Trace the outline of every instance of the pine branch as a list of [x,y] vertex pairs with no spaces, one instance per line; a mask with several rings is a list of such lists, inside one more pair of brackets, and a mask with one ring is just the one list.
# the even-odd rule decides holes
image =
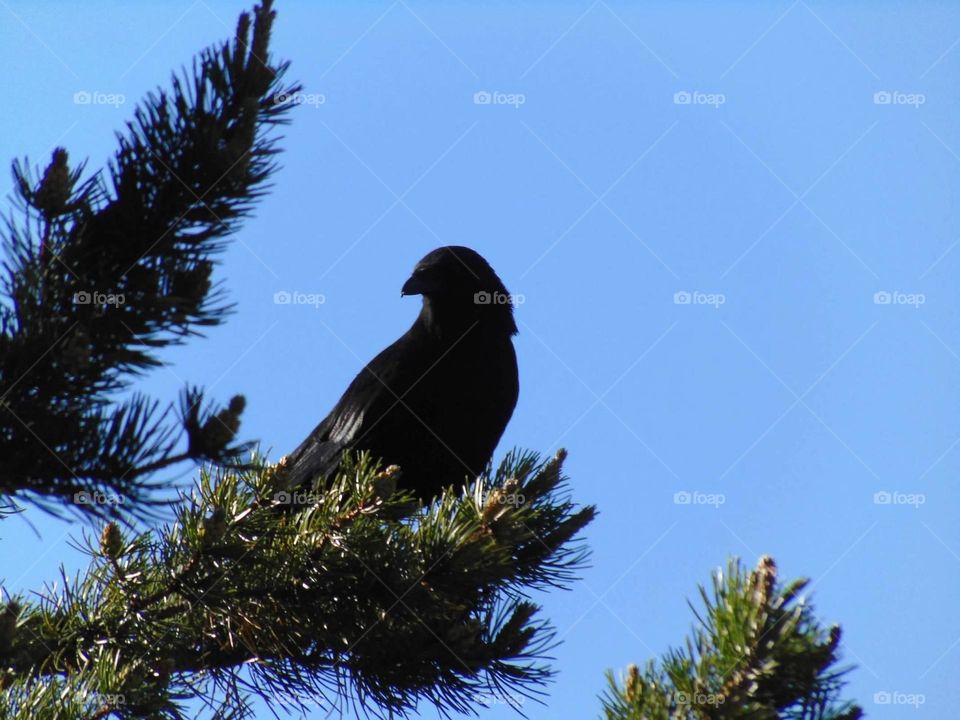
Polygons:
[[61,590],[49,590],[38,604],[17,597],[8,614],[15,619],[1,648],[3,702],[12,718],[33,717],[30,703],[59,687],[89,700],[56,717],[85,717],[101,708],[118,718],[187,716],[182,703],[195,698],[208,703],[212,713],[248,713],[250,696],[263,697],[273,708],[302,712],[315,705],[327,708],[350,706],[377,714],[407,715],[423,700],[446,712],[470,712],[492,696],[519,704],[521,696],[536,696],[552,674],[544,659],[554,635],[525,594],[537,589],[567,586],[586,559],[586,550],[575,538],[595,514],[592,507],[577,509],[563,492],[562,454],[542,464],[535,455],[512,453],[491,480],[482,479],[459,493],[449,490],[427,509],[396,490],[397,467],[381,471],[365,456],[347,461],[336,480],[312,496],[298,497],[284,489],[283,467],[259,464],[240,472],[203,473],[195,493],[181,504],[176,521],[162,530],[126,538],[116,524],[107,524],[98,540],[86,539],[92,565],[81,578],[63,579]]
[[608,672],[608,688],[602,699],[606,720],[823,720],[857,720],[863,716],[859,706],[838,702],[848,668],[836,668],[841,631],[837,625],[825,630],[817,620],[811,604],[800,594],[808,582],[802,579],[780,588],[776,582],[776,565],[770,557],[762,557],[756,569],[748,573],[737,560],[730,560],[725,578],[721,572],[714,577],[712,597],[703,587],[699,588],[705,609],[702,614],[693,609],[699,623],[684,649],[670,650],[658,664],[650,660],[642,673],[634,664],[620,681]]
[[[55,513],[66,508],[102,516],[129,517],[151,512],[151,492],[169,484],[146,477],[180,459],[223,461],[245,449],[233,443],[243,398],[232,401],[228,412],[207,408],[200,390],[186,388],[179,431],[169,409],[138,395],[120,404],[113,398],[136,376],[159,364],[156,351],[222,322],[230,310],[212,276],[215,257],[261,195],[276,167],[277,137],[269,130],[284,122],[291,105],[281,101],[299,88],[280,84],[288,63],[272,61],[267,53],[274,14],[267,0],[250,15],[241,15],[234,41],[200,53],[189,72],[173,77],[171,90],[151,93],[128,123],[106,178],[100,172],[81,182],[84,166],[70,168],[66,151],[58,147],[44,173],[31,172],[27,163],[14,163],[15,205],[22,219],[11,213],[2,236],[6,251],[0,288],[0,464],[0,494],[23,497]],[[110,502],[78,502],[77,497],[110,498]],[[184,453],[175,450],[184,435],[190,448]]]

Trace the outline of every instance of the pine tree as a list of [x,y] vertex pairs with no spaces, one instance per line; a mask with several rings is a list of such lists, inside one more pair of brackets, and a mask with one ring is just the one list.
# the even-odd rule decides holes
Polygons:
[[608,672],[608,688],[602,699],[605,720],[857,720],[863,716],[861,708],[838,700],[847,669],[837,667],[840,626],[823,628],[803,592],[809,581],[800,579],[783,586],[777,581],[777,568],[772,558],[762,557],[754,570],[748,572],[736,558],[729,561],[726,573],[719,570],[713,579],[712,595],[701,585],[702,614],[691,605],[698,624],[683,648],[669,651],[659,662],[649,661],[642,672],[633,664],[619,680]]
[[[91,566],[80,578],[62,577],[60,589],[48,588],[38,603],[17,596],[7,604],[0,646],[3,668],[0,710],[8,718],[189,717],[184,701],[204,701],[214,717],[249,717],[252,696],[288,711],[355,709],[403,715],[423,700],[446,712],[481,709],[491,697],[519,705],[524,696],[535,697],[552,673],[544,661],[554,633],[525,595],[532,590],[568,586],[585,559],[585,549],[572,539],[593,518],[593,508],[576,509],[563,495],[562,454],[542,463],[531,454],[510,453],[494,476],[463,490],[452,488],[428,508],[395,489],[399,468],[380,470],[367,456],[346,464],[335,481],[312,497],[294,498],[284,483],[283,466],[257,462],[240,471],[203,472],[195,492],[177,507],[175,520],[161,528],[128,535],[113,521],[85,539]],[[277,511],[295,501],[307,508],[295,513]]]
[[298,89],[280,85],[287,63],[270,63],[267,52],[273,15],[267,2],[253,16],[242,14],[233,43],[204,51],[189,72],[173,77],[172,90],[152,93],[134,114],[106,174],[97,173],[83,181],[84,164],[71,168],[66,150],[57,148],[44,172],[31,171],[27,161],[13,164],[15,201],[3,233],[5,255],[0,318],[0,489],[12,511],[17,497],[57,513],[67,508],[81,514],[132,518],[148,516],[158,503],[156,491],[170,484],[153,479],[158,471],[185,460],[223,462],[245,448],[233,442],[244,403],[238,395],[222,410],[206,403],[201,389],[185,387],[175,423],[175,408],[137,394],[119,403],[118,392],[128,390],[133,379],[159,364],[156,352],[222,322],[230,308],[212,277],[215,256],[266,187],[278,148],[270,130],[285,121],[291,103],[283,101]]
[[[276,166],[276,126],[283,123],[300,86],[281,84],[287,65],[269,57],[272,4],[266,0],[250,15],[242,14],[233,41],[201,53],[190,71],[174,76],[170,91],[157,90],[135,111],[106,174],[88,177],[58,148],[44,172],[15,163],[15,208],[3,232],[6,254],[0,311],[0,488],[8,514],[30,504],[59,515],[72,512],[101,527],[83,536],[90,566],[36,595],[15,594],[0,611],[0,718],[190,718],[202,702],[214,717],[248,717],[255,697],[279,709],[362,708],[380,714],[403,714],[425,701],[444,711],[475,711],[491,697],[519,704],[522,695],[536,695],[552,673],[544,655],[552,645],[552,630],[526,595],[537,589],[568,586],[587,557],[576,537],[594,515],[593,507],[576,509],[563,490],[562,454],[543,462],[531,453],[510,453],[496,472],[466,488],[452,488],[427,508],[396,489],[399,468],[380,469],[371,457],[347,457],[337,477],[309,498],[291,498],[281,464],[270,465],[236,438],[245,401],[237,395],[222,409],[207,403],[200,388],[185,387],[177,409],[137,394],[118,402],[139,376],[158,365],[157,350],[185,341],[224,320],[230,308],[212,277],[216,255],[264,190]],[[163,471],[184,460],[203,464],[195,489],[172,501]]]

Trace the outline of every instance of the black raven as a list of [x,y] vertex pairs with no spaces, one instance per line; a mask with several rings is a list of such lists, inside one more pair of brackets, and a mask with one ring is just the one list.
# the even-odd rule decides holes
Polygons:
[[463,246],[445,246],[428,253],[416,266],[401,290],[401,295],[422,295],[422,310],[409,330],[372,360],[351,383],[335,407],[285,461],[291,488],[302,488],[329,477],[336,470],[344,450],[367,450],[386,465],[400,465],[402,473],[398,488],[411,490],[421,499],[428,502],[446,487],[477,476],[485,469],[516,405],[519,387],[516,356],[511,338],[517,333],[510,294],[486,260],[476,252]]

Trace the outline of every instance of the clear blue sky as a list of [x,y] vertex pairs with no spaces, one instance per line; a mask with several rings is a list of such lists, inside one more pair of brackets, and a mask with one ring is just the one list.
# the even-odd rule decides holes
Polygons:
[[[398,290],[418,257],[440,244],[466,244],[483,253],[524,303],[518,308],[521,399],[497,455],[516,445],[548,452],[567,446],[574,497],[602,511],[588,533],[594,565],[571,591],[541,597],[562,641],[547,706],[525,705],[530,718],[596,717],[604,670],[642,661],[680,642],[693,621],[684,599],[733,553],[752,565],[763,552],[775,556],[784,577],[811,576],[819,615],[844,627],[843,656],[857,666],[848,692],[875,718],[950,716],[960,665],[960,492],[960,322],[958,316],[960,153],[960,8],[946,3],[625,3],[618,0],[513,4],[408,0],[323,4],[281,0],[273,47],[312,96],[293,114],[275,187],[237,237],[218,272],[239,308],[228,324],[180,351],[143,385],[156,396],[172,398],[185,380],[206,385],[221,401],[240,391],[249,399],[242,432],[282,455],[312,429],[366,360],[407,328],[419,305]],[[55,3],[0,0],[0,56],[4,69],[0,159],[45,162],[56,144],[100,167],[136,100],[202,47],[229,36],[244,2]],[[44,535],[41,546],[19,519],[3,523],[4,576],[10,590],[55,580],[59,563],[77,564],[66,538],[82,529],[30,512]],[[273,304],[275,291],[324,294],[320,308]],[[921,694],[920,707],[876,703],[875,693]],[[499,93],[489,105],[474,103],[477,92]],[[483,716],[514,717],[501,706]]]

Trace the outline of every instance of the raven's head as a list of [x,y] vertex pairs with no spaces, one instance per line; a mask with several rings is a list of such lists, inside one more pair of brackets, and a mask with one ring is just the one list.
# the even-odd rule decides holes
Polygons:
[[513,316],[513,299],[500,279],[486,260],[472,249],[461,246],[445,246],[432,251],[418,262],[411,276],[402,287],[401,295],[423,295],[424,315],[429,322],[459,326],[477,323],[500,328],[512,335],[518,331]]

